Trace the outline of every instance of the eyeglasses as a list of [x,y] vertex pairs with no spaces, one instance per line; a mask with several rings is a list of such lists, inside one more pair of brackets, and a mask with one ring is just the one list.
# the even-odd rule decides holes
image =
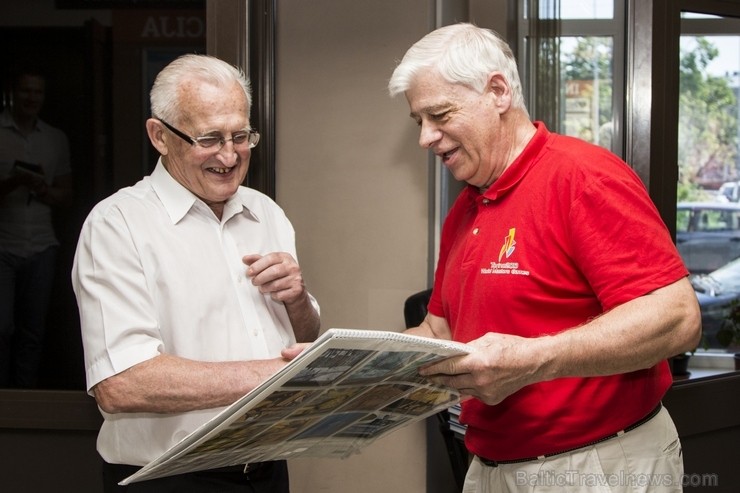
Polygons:
[[233,142],[234,146],[239,146],[247,143],[250,149],[255,147],[258,143],[260,139],[260,134],[256,130],[240,131],[232,134],[230,139],[226,139],[221,135],[210,135],[194,138],[188,135],[161,119],[158,120],[173,133],[185,141],[192,145],[198,145],[204,148],[215,148],[219,150],[229,141]]

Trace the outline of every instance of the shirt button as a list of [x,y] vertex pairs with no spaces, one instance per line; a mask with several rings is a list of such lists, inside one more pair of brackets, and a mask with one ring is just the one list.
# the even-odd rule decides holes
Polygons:
[[479,233],[479,227],[478,229],[477,227],[473,229],[473,234],[476,235]]
[[484,205],[488,205],[490,201],[490,200],[486,198],[482,200],[482,202]]

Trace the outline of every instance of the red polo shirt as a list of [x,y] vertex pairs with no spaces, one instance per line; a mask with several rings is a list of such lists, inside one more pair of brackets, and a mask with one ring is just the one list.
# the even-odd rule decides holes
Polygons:
[[[448,320],[455,340],[469,342],[491,331],[529,337],[556,333],[580,325],[614,307],[678,280],[688,274],[665,226],[640,179],[621,159],[603,149],[574,138],[549,133],[543,124],[537,123],[537,132],[527,148],[482,196],[475,187],[465,188],[450,210],[442,231],[439,260],[429,311]],[[472,453],[494,460],[510,460],[537,456],[578,447],[623,429],[653,410],[671,383],[671,376],[665,361],[649,369],[605,377],[565,378],[529,385],[492,407],[474,399],[464,403],[461,421],[467,424],[466,445]]]

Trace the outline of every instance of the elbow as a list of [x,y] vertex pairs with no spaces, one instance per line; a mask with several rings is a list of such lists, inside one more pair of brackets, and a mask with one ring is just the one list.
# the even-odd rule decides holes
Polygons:
[[700,344],[702,331],[701,322],[701,312],[696,294],[690,282],[685,277],[661,290],[664,302],[661,309],[657,312],[662,320],[663,348],[659,352],[665,357],[669,357],[687,352],[693,352]]
[[119,408],[115,404],[114,400],[104,391],[99,387],[101,386],[96,386],[93,390],[93,394],[97,404],[100,409],[106,413],[111,414],[115,414],[121,412]]
[[701,312],[698,302],[692,292],[692,295],[685,305],[679,325],[680,329],[680,340],[681,346],[678,352],[694,351],[700,344],[702,335]]
[[128,412],[130,407],[125,398],[126,394],[116,375],[100,382],[92,389],[94,397],[100,409],[109,414],[115,414]]

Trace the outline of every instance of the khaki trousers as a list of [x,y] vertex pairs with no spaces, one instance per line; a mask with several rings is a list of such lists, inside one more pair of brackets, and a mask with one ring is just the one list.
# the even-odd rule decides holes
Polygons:
[[612,493],[632,493],[643,492],[658,493],[681,492],[684,471],[680,443],[676,429],[664,406],[655,417],[642,425],[617,437],[575,451],[557,455],[540,460],[508,464],[501,464],[495,467],[486,466],[477,457],[472,461],[465,480],[463,493],[503,493],[507,492],[536,493],[554,492],[581,493],[607,492]]

